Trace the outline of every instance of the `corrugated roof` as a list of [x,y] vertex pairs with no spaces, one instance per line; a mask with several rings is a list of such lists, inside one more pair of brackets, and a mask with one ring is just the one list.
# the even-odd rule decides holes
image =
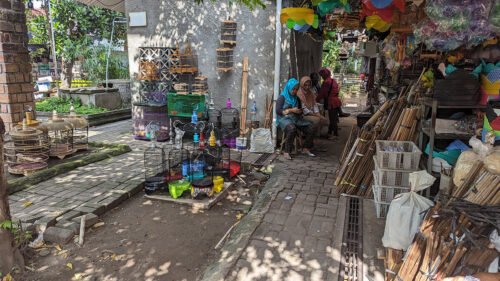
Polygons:
[[77,1],[90,6],[95,6],[112,10],[124,13],[125,11],[125,0],[77,0]]

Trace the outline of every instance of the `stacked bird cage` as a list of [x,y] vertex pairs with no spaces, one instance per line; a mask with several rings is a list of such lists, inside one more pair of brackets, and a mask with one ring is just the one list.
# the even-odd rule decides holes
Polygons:
[[189,85],[186,83],[175,83],[174,85],[174,89],[177,94],[182,94],[184,95],[189,94]]
[[48,166],[47,162],[49,158],[49,145],[47,137],[43,131],[32,128],[30,128],[24,123],[22,127],[10,132],[11,141],[8,141],[4,146],[4,155],[5,161],[8,167],[8,172],[12,174],[23,175],[27,176],[34,172],[47,168]]
[[159,70],[157,65],[152,61],[141,61],[140,64],[140,71],[139,80],[151,81],[155,81],[160,80]]
[[89,125],[88,121],[84,118],[75,114],[73,106],[71,107],[69,116],[62,119],[72,125],[73,131],[73,147],[75,151],[84,150],[88,150],[88,139]]
[[195,77],[195,81],[192,86],[192,94],[197,94],[201,95],[204,94],[208,94],[208,81],[206,76],[198,75],[200,76]]
[[220,40],[222,44],[236,45],[237,41],[237,22],[229,20],[221,22],[221,40]]
[[68,122],[58,117],[57,112],[53,111],[53,116],[45,125],[48,131],[48,137],[50,146],[49,155],[51,157],[56,157],[62,159],[71,154],[75,152],[73,144],[73,129],[72,125]]
[[217,71],[222,72],[226,72],[232,70],[234,65],[234,50],[231,48],[223,47],[217,49]]
[[198,65],[197,56],[195,52],[192,48],[188,41],[183,49],[177,48],[174,58],[178,60],[179,64],[173,67],[169,70],[173,73],[182,74],[190,73],[191,74],[197,73],[198,69]]
[[225,108],[221,110],[221,135],[222,133],[221,139],[222,143],[232,148],[236,148],[236,138],[239,137],[240,123],[240,115],[238,110],[234,108]]

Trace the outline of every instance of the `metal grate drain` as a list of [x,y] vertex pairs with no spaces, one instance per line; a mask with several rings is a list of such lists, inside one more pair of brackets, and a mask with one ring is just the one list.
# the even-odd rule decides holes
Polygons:
[[255,166],[260,166],[264,165],[265,161],[267,161],[271,155],[274,155],[271,153],[265,153],[261,155],[254,163]]
[[345,221],[343,242],[342,247],[342,259],[341,278],[338,280],[351,281],[362,281],[362,227],[362,199],[351,197],[347,197],[347,208],[346,213],[347,217]]

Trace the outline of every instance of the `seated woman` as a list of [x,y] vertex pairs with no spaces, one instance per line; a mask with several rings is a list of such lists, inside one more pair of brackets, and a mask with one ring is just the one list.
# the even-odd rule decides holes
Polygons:
[[298,130],[301,130],[305,135],[305,140],[302,151],[312,157],[316,156],[309,151],[313,145],[313,135],[311,123],[303,118],[300,100],[297,97],[297,93],[299,89],[299,83],[295,78],[291,78],[287,83],[276,103],[276,111],[278,118],[278,124],[285,134],[284,153],[284,157],[289,160],[292,159],[290,155],[293,147],[293,143]]
[[301,79],[300,83],[300,87],[298,91],[297,95],[302,105],[304,119],[312,123],[312,128],[315,135],[317,135],[317,132],[320,131],[323,126],[329,126],[329,120],[320,114],[319,108],[316,102],[316,97],[312,89],[312,82],[310,76],[306,76]]

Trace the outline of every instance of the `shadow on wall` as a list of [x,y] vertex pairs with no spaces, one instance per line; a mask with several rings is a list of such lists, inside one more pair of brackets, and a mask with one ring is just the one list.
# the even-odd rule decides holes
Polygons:
[[[147,15],[147,27],[129,27],[128,40],[130,73],[131,77],[137,77],[139,70],[139,47],[170,47],[183,46],[185,42],[189,42],[198,57],[198,67],[200,72],[208,78],[209,90],[217,107],[223,107],[227,98],[231,98],[235,107],[239,107],[241,95],[242,60],[244,56],[248,56],[250,65],[248,81],[249,105],[256,99],[259,119],[263,120],[265,113],[266,98],[273,95],[274,68],[275,10],[273,2],[267,1],[267,8],[251,11],[247,8],[222,2],[212,3],[211,0],[197,6],[194,1],[159,0],[126,0],[126,13],[146,11]],[[237,43],[234,49],[234,70],[225,73],[216,71],[216,49],[220,47],[220,26],[222,21],[230,18],[238,23]],[[133,90],[137,92],[138,88],[137,82]],[[284,56],[281,61],[289,61]]]

